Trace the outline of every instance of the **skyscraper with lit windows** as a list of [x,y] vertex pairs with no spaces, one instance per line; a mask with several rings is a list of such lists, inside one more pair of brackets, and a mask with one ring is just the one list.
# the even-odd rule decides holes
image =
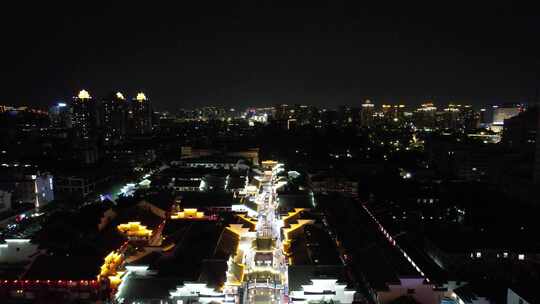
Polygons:
[[104,99],[102,103],[103,132],[104,142],[111,144],[115,144],[124,140],[127,131],[128,107],[129,106],[127,100],[121,92],[115,92],[117,93],[112,93]]
[[144,93],[139,92],[133,100],[132,100],[128,114],[128,118],[130,127],[130,133],[134,135],[146,135],[152,133],[152,108],[151,103]]
[[52,127],[57,128],[71,128],[72,122],[71,112],[71,108],[67,104],[63,102],[59,102],[49,108],[49,116],[50,122]]
[[437,107],[431,102],[423,103],[418,109],[416,109],[413,115],[414,123],[417,128],[421,128],[432,129],[437,126],[436,115],[437,111]]
[[368,127],[372,126],[373,122],[374,114],[374,105],[370,100],[366,100],[362,105],[360,115],[360,123],[362,127]]
[[99,117],[98,108],[88,91],[82,90],[74,97],[71,105],[72,109],[72,126],[77,137],[83,140],[88,140],[92,138],[95,134],[96,130],[100,123]]

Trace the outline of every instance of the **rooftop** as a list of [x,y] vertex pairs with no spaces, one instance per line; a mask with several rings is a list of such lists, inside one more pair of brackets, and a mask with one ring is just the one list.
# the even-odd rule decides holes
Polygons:
[[169,221],[164,229],[164,236],[167,232],[167,237],[175,246],[172,252],[167,253],[161,258],[157,260],[151,268],[158,271],[160,276],[173,276],[189,281],[196,281],[200,276],[202,264],[205,259],[210,259],[214,258],[214,252],[221,233],[222,227],[214,222],[205,222],[201,221],[195,222]]
[[103,257],[91,256],[79,256],[39,255],[34,261],[22,279],[35,280],[94,280],[96,279],[103,261]]
[[293,265],[342,265],[336,248],[336,244],[332,240],[326,231],[318,225],[307,225],[303,226],[303,233],[298,234],[293,240],[291,247],[292,257],[291,255]]
[[216,191],[210,192],[179,192],[178,195],[181,201],[180,206],[183,208],[195,208],[226,207],[231,207],[236,200],[231,193]]

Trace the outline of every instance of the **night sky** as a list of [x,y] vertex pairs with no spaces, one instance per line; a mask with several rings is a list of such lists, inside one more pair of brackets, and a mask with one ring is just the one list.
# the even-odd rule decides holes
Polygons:
[[0,104],[47,106],[56,101],[68,99],[83,87],[96,97],[103,96],[112,91],[120,90],[131,96],[138,90],[144,90],[158,109],[188,108],[206,105],[221,105],[238,107],[292,103],[306,103],[322,106],[355,105],[368,97],[376,102],[402,102],[413,106],[427,99],[443,104],[450,101],[476,104],[534,101],[540,81],[540,21],[533,8],[504,5],[458,5],[453,2],[436,2],[429,6],[396,5],[387,0],[383,5],[359,6],[360,1],[312,6],[290,6],[293,1],[274,3],[259,1],[223,1],[220,7],[209,1],[198,1],[196,5],[167,6],[163,3],[154,7],[128,2],[118,5],[85,2],[87,7],[62,7],[49,2],[38,5],[29,2],[12,9],[5,9],[0,19],[3,52],[1,77]]

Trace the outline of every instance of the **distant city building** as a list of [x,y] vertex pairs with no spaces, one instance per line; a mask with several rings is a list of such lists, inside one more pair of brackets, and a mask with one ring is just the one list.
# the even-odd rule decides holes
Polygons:
[[488,178],[493,178],[493,175],[488,173],[493,169],[493,164],[497,155],[497,149],[490,145],[479,145],[475,143],[468,143],[452,141],[446,138],[433,138],[426,148],[429,157],[435,168],[444,175],[470,181],[486,180]]
[[384,119],[388,122],[397,122],[403,118],[404,116],[405,110],[406,108],[404,104],[384,104],[381,106],[384,117]]
[[149,135],[152,131],[152,106],[150,101],[145,95],[145,94],[140,92],[136,96],[132,101],[128,117],[130,124],[130,132],[134,135]]
[[73,98],[72,107],[72,127],[74,128],[76,136],[81,139],[86,140],[90,139],[95,133],[100,121],[99,122],[98,106],[93,100],[89,93],[85,90],[81,90],[76,97]]
[[461,126],[460,125],[460,107],[457,106],[449,103],[448,107],[444,108],[442,112],[438,113],[437,114],[441,116],[441,118],[438,122],[437,126],[442,128],[449,129],[456,129]]
[[526,151],[523,149],[531,150],[536,147],[536,143],[538,123],[538,107],[532,107],[510,118],[504,120],[504,125],[502,139],[503,143],[508,147],[520,151]]
[[537,118],[536,138],[535,145],[535,151],[534,176],[534,183],[538,185],[540,184],[540,110],[537,110],[538,117]]
[[487,108],[481,108],[479,113],[480,127],[483,128],[489,128],[489,127],[492,122],[492,113],[490,116],[489,109]]
[[492,122],[491,129],[496,132],[501,132],[503,128],[504,124],[504,120],[508,119],[517,115],[522,112],[524,108],[521,104],[505,104],[501,105],[497,105],[493,106],[493,118]]
[[255,122],[260,123],[266,124],[273,115],[274,108],[273,107],[270,107],[266,108],[248,108],[245,114],[245,118],[249,120],[250,122],[254,124]]
[[342,126],[358,126],[360,123],[360,109],[358,108],[346,106],[340,106],[339,109],[339,116],[340,122]]
[[470,105],[466,105],[464,106],[463,106],[460,112],[460,117],[462,126],[466,129],[476,129],[480,127],[480,114],[476,111]]
[[322,122],[321,126],[326,128],[337,125],[339,120],[339,114],[337,111],[328,109],[322,109],[321,114],[321,122]]
[[375,108],[373,103],[369,100],[367,100],[361,105],[360,120],[360,125],[363,127],[368,127],[372,126],[374,118],[374,112]]
[[105,142],[116,143],[121,142],[125,137],[127,130],[127,124],[129,105],[121,92],[117,92],[112,94],[111,94],[106,98],[102,102],[104,137]]
[[49,108],[49,117],[52,127],[57,128],[71,128],[72,124],[71,117],[71,108],[67,104],[62,102],[59,102],[53,106]]
[[293,118],[294,110],[293,108],[286,104],[281,104],[276,106],[275,105],[275,110],[274,119],[279,120],[286,120],[292,118]]
[[421,105],[421,107],[416,110],[413,115],[413,119],[414,123],[417,128],[423,128],[432,129],[436,127],[436,115],[437,109],[433,103],[429,102]]
[[479,127],[479,116],[473,109],[470,105],[453,104],[451,103],[445,108],[440,112],[437,112],[437,127],[441,127],[447,129],[475,129]]
[[227,118],[235,116],[235,109],[225,109],[224,107],[212,106],[205,106],[207,107],[197,108],[195,111],[196,118],[199,120],[207,121],[220,120],[226,120]]

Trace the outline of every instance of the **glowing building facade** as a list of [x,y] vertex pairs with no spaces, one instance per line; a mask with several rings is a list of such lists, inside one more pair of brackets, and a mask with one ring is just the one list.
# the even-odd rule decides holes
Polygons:
[[130,131],[133,135],[149,135],[152,131],[152,107],[151,102],[143,92],[139,92],[136,96],[132,101],[128,115]]
[[73,98],[72,107],[72,126],[74,130],[77,137],[84,140],[88,140],[95,135],[95,132],[100,123],[98,108],[88,91],[84,90],[81,90],[76,97]]
[[374,114],[374,109],[375,109],[374,105],[370,100],[366,100],[361,106],[360,119],[360,123],[362,127],[368,127],[372,126],[373,122]]
[[128,103],[122,92],[117,92],[111,94],[103,100],[102,105],[104,136],[105,142],[112,144],[119,143],[124,140],[127,131],[128,107]]
[[49,108],[49,117],[52,127],[57,128],[71,128],[72,124],[71,109],[65,102],[59,102],[53,106]]
[[503,128],[505,120],[516,116],[523,111],[523,106],[520,104],[504,104],[502,105],[497,105],[493,106],[493,121],[491,129],[496,132],[501,132]]

